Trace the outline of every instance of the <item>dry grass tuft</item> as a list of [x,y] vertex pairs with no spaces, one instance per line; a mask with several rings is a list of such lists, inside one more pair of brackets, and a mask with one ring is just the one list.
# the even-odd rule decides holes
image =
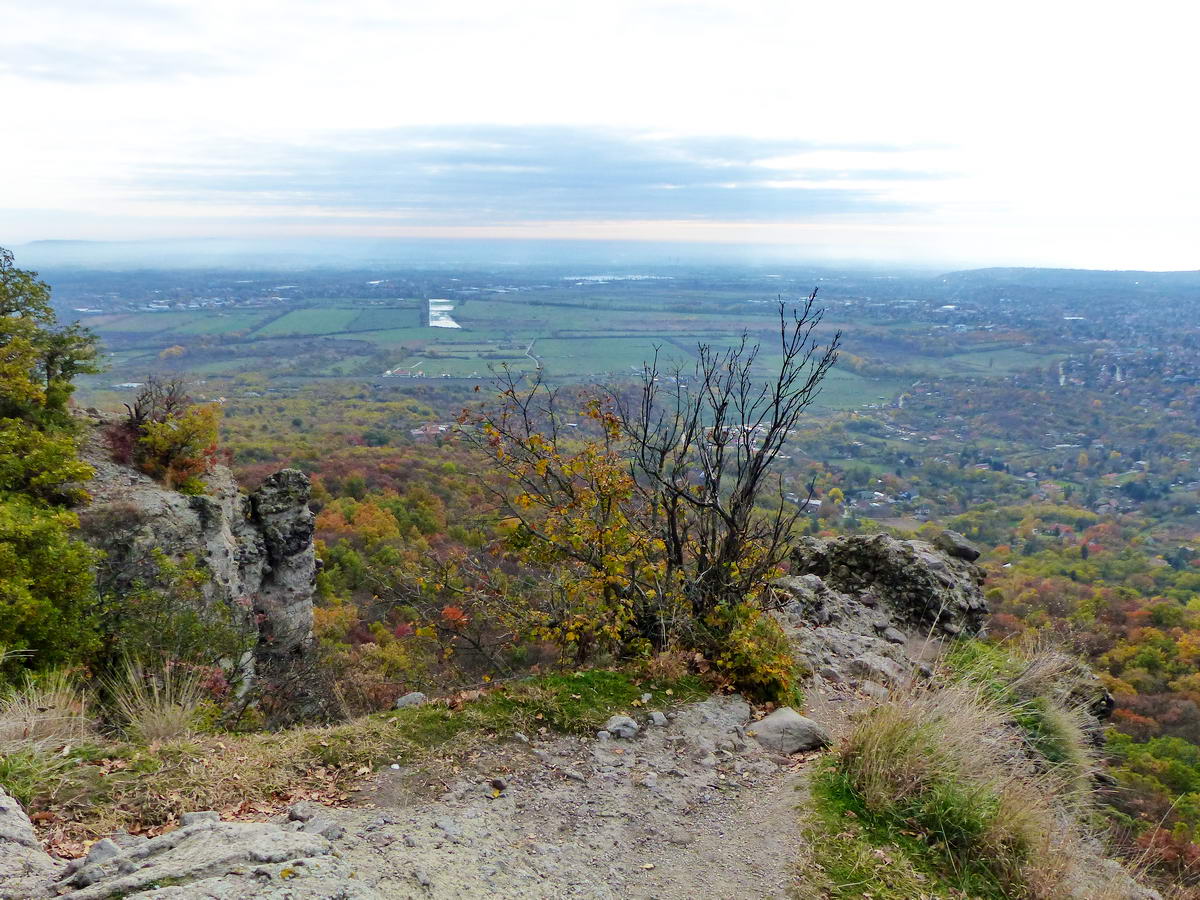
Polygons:
[[126,737],[138,743],[153,744],[182,739],[192,733],[204,696],[200,675],[184,666],[167,664],[152,671],[139,662],[128,660],[119,676],[108,682],[114,712]]
[[1038,767],[1028,760],[1021,736],[1012,729],[1008,712],[990,703],[978,689],[962,683],[936,688],[915,688],[878,705],[854,724],[836,756],[835,773],[868,815],[903,828],[916,828],[941,846],[953,866],[984,865],[1014,896],[1051,897],[1057,894],[1079,842],[1072,816],[1063,813],[1075,787],[1056,767]]
[[33,748],[82,740],[95,736],[94,723],[87,715],[87,697],[72,677],[63,672],[52,672],[41,675],[26,673],[21,682],[0,699],[0,749],[9,752],[21,748]]

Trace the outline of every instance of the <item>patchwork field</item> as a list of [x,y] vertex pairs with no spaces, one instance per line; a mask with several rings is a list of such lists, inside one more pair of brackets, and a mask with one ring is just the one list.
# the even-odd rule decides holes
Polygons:
[[[774,301],[749,300],[733,291],[686,289],[674,293],[661,284],[631,283],[599,287],[554,285],[520,292],[478,292],[446,301],[449,327],[430,327],[425,300],[330,299],[245,308],[151,311],[85,316],[82,320],[99,333],[110,352],[108,373],[90,380],[91,389],[142,379],[152,371],[208,378],[278,376],[293,384],[309,379],[345,379],[376,383],[429,379],[486,380],[497,367],[540,372],[551,380],[622,378],[636,373],[657,351],[662,369],[692,366],[700,343],[724,348],[746,334],[764,347],[759,361],[765,372],[777,359],[778,311]],[[1019,346],[994,342],[948,356],[911,349],[912,324],[901,319],[879,322],[875,313],[859,319],[835,307],[822,328],[826,338],[837,327],[846,333],[846,351],[883,365],[837,369],[826,380],[819,403],[832,409],[884,404],[913,383],[913,372],[945,377],[994,376],[1050,364],[1056,358]],[[903,375],[872,376],[871,371],[887,372],[887,364],[902,366]]]

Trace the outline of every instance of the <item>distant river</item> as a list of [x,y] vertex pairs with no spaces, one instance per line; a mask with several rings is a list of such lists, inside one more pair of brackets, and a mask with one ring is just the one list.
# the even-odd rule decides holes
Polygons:
[[454,328],[462,328],[451,316],[450,312],[454,309],[454,302],[447,299],[432,299],[428,300],[429,308],[429,327]]

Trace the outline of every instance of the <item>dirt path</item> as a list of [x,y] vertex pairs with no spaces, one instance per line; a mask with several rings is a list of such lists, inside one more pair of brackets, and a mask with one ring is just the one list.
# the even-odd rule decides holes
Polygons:
[[716,697],[685,707],[663,725],[646,725],[634,739],[555,739],[498,746],[483,754],[436,800],[421,801],[411,787],[418,774],[398,772],[383,776],[360,809],[331,811],[346,834],[335,842],[341,855],[380,896],[391,898],[712,898],[787,898],[799,840],[796,787],[803,777],[807,760],[772,755],[746,734],[751,709],[737,697]]

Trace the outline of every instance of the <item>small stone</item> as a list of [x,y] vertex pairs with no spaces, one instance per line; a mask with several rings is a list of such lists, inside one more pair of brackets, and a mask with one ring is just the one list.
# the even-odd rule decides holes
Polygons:
[[615,737],[626,739],[632,739],[639,733],[640,729],[638,725],[633,719],[628,716],[622,715],[614,715],[605,723],[605,730]]
[[220,815],[217,811],[207,810],[184,813],[181,817],[180,821],[182,826],[186,826],[196,824],[203,822],[221,822]]
[[406,847],[415,848],[417,845],[415,838],[408,834],[404,834],[403,841]]
[[904,671],[898,663],[891,659],[875,653],[865,653],[849,662],[849,668],[851,672],[864,678],[882,683],[897,682],[903,682],[905,675]]
[[301,831],[306,833],[317,834],[331,841],[340,839],[344,836],[345,830],[342,826],[327,819],[323,818],[314,818],[303,824]]
[[863,682],[860,686],[859,690],[867,697],[873,700],[880,701],[886,700],[890,695],[889,690],[884,686],[869,680]]
[[650,723],[657,727],[665,727],[668,721],[665,715],[659,711],[654,711],[650,713]]
[[88,852],[84,862],[85,865],[93,865],[101,863],[120,855],[121,851],[118,845],[107,837],[94,843]]
[[447,820],[443,819],[438,821],[434,826],[443,832],[448,837],[457,842],[461,840],[462,836],[462,831],[460,826],[451,820]]
[[762,746],[781,753],[789,754],[827,747],[831,741],[828,731],[815,721],[801,715],[789,707],[781,707],[755,724],[752,732]]
[[429,876],[422,869],[413,869],[413,875],[420,886],[427,888],[432,886],[432,882]]
[[883,632],[884,639],[895,644],[902,644],[906,643],[907,639],[904,633],[894,627],[888,627]]
[[413,691],[399,698],[395,701],[394,708],[399,709],[420,706],[427,702],[427,695],[419,691]]
[[641,701],[644,705],[652,701],[652,693],[645,693],[641,695]]
[[562,771],[567,778],[580,782],[585,782],[587,779],[582,773],[575,769],[571,768],[564,768]]
[[840,673],[835,669],[830,666],[822,666],[817,673],[822,679],[834,684],[841,683],[843,679]]
[[599,730],[596,735],[597,740],[602,743],[610,740],[612,736],[610,732],[606,730]]
[[322,809],[319,805],[306,801],[300,801],[289,807],[288,814],[288,818],[292,821],[307,822],[317,817],[321,813]]

